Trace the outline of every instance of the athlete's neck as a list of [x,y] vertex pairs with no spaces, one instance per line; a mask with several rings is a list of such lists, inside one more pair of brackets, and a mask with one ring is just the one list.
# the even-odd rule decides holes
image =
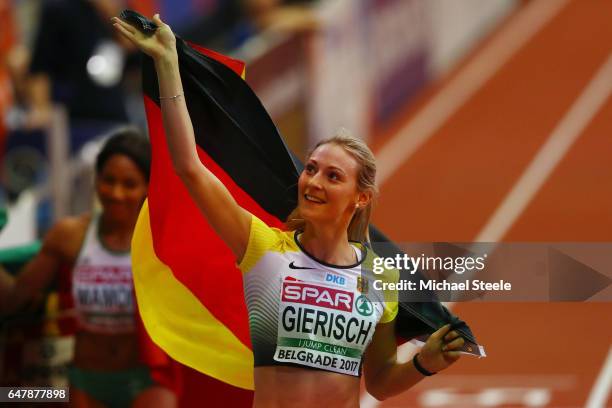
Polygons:
[[99,222],[99,234],[105,245],[112,249],[119,250],[129,250],[132,236],[135,226],[137,218],[127,220],[115,220],[102,213]]
[[326,226],[314,225],[308,222],[305,225],[304,231],[299,237],[300,243],[307,252],[316,258],[327,263],[335,265],[351,265],[357,263],[355,251],[349,243],[346,229],[340,229],[330,226]]

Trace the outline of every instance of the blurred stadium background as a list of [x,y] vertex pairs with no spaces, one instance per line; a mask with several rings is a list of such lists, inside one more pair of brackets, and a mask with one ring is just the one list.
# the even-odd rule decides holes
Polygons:
[[[394,241],[525,241],[610,242],[612,227],[612,24],[612,2],[605,0],[335,0],[322,1],[190,0],[137,0],[109,3],[108,7],[131,8],[150,16],[155,11],[184,38],[247,61],[247,80],[267,108],[291,148],[302,157],[311,145],[341,126],[366,139],[378,155],[380,195],[373,222]],[[478,407],[600,407],[611,406],[612,358],[612,304],[600,301],[611,296],[612,287],[583,303],[465,303],[450,305],[470,325],[489,355],[480,361],[467,357],[440,376],[428,379],[402,396],[380,403],[363,392],[362,407]],[[100,111],[80,116],[62,104],[62,86],[74,78],[61,77],[63,70],[43,64],[51,81],[50,103],[42,108],[30,89],[37,73],[29,67],[41,51],[37,38],[42,17],[52,2],[27,0],[0,0],[0,160],[0,207],[8,208],[9,220],[0,237],[3,260],[18,263],[37,250],[37,241],[56,218],[85,211],[93,205],[91,164],[104,134],[119,122]],[[63,383],[61,367],[70,359],[70,344],[53,325],[55,302],[52,293],[38,313],[5,325],[0,336],[0,384]],[[99,87],[119,86],[129,123],[146,127],[139,91],[138,58],[120,45],[118,54],[96,47],[82,71]],[[401,348],[402,359],[411,357],[411,345]],[[40,120],[31,113],[44,108],[49,113]],[[119,60],[126,68],[118,74],[111,72]],[[44,46],[69,47],[69,41]]]

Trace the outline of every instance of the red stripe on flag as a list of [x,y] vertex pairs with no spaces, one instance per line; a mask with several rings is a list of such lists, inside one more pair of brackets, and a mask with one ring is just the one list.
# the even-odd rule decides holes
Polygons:
[[[187,190],[173,169],[164,134],[160,108],[150,99],[145,96],[145,106],[147,114],[152,148],[152,162],[149,198],[151,228],[155,252],[161,261],[170,267],[176,279],[189,289],[206,308],[220,321],[233,332],[242,343],[251,347],[248,323],[248,317],[244,297],[241,274],[235,264],[235,258],[228,247],[216,234],[199,210],[189,195]],[[267,213],[226,174],[203,150],[198,148],[198,152],[201,162],[220,179],[241,206],[256,215],[270,226],[282,227],[280,220]]]
[[230,407],[234,408],[245,407],[252,407],[254,392],[251,390],[247,390],[225,383],[182,364],[176,363],[180,365],[180,374],[182,387],[178,406],[187,408],[204,406],[207,407]]
[[224,55],[198,45],[187,41],[190,46],[202,54],[210,57],[221,63],[231,69],[241,77],[246,64],[242,61],[228,57]]

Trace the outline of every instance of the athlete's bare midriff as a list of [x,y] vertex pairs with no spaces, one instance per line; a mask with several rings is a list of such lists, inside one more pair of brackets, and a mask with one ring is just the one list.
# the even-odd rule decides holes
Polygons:
[[[121,334],[106,334],[96,333],[80,330],[75,335],[75,346],[73,364],[77,367],[84,369],[100,371],[115,371],[133,367],[139,364],[139,346],[136,332]],[[91,215],[84,215],[73,219],[62,241],[57,243],[58,251],[62,256],[64,262],[72,268],[76,261],[83,243],[88,226],[91,221]]]
[[124,334],[116,334],[110,335],[81,331],[76,333],[75,344],[74,365],[83,369],[101,371],[113,371],[125,369],[139,365],[139,346],[136,333]]
[[284,366],[255,367],[255,395],[253,407],[258,408],[279,408],[322,407],[355,408],[359,407],[360,378],[353,376],[313,369]]

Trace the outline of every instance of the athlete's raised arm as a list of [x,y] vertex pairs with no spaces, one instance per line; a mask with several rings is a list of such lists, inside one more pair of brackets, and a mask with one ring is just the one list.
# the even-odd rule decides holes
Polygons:
[[186,186],[190,194],[211,225],[240,261],[246,249],[250,230],[251,214],[239,206],[225,187],[200,161],[197,154],[193,128],[186,104],[179,69],[175,37],[170,27],[161,21],[157,13],[152,19],[159,27],[153,35],[148,36],[116,17],[111,20],[118,32],[132,42],[142,51],[154,59],[158,78],[161,107],[165,131],[174,169]]

